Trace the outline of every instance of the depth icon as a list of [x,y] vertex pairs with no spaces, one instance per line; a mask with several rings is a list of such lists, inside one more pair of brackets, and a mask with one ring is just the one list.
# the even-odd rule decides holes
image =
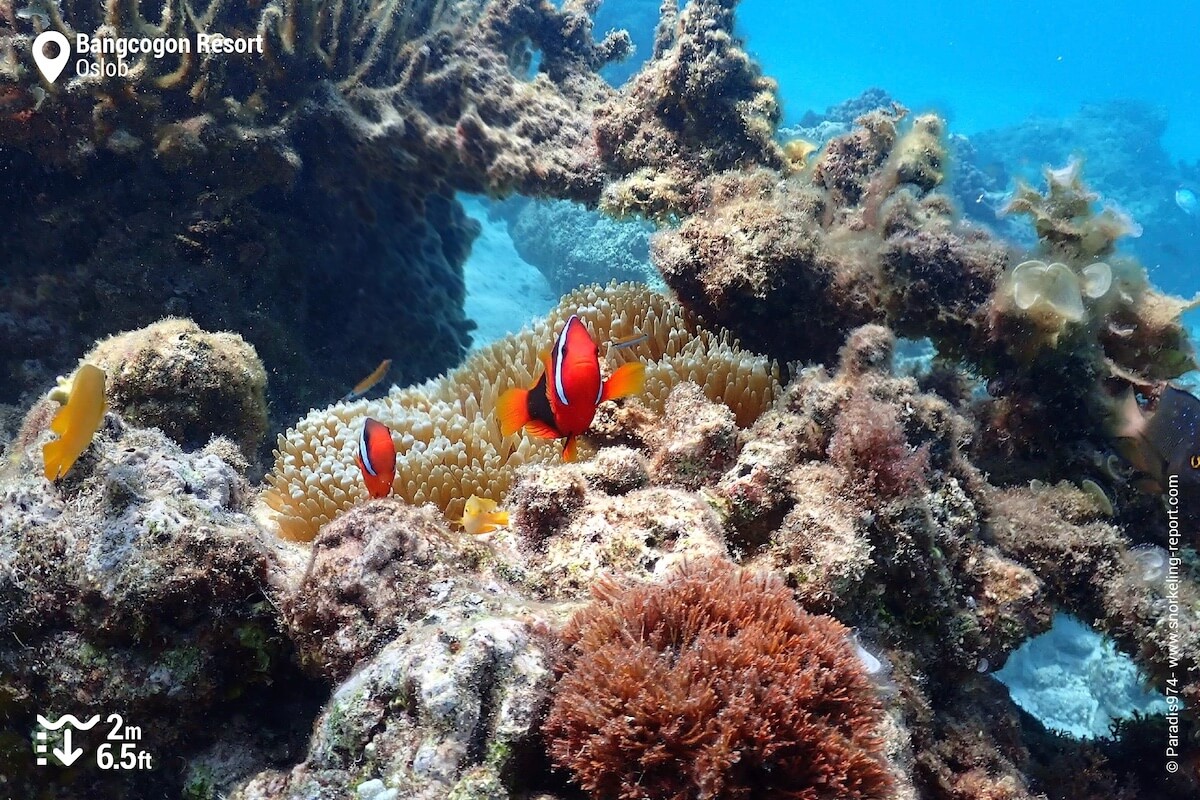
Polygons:
[[[35,39],[33,45],[33,52],[35,63],[47,82],[53,84],[60,75],[67,64],[71,56],[68,39],[59,31],[47,30],[38,35]],[[46,56],[45,49],[48,43],[54,43],[58,45],[58,55],[52,57]]]

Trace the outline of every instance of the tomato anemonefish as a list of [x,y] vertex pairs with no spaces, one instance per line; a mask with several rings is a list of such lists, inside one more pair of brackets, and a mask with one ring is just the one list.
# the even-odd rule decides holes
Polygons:
[[390,494],[395,476],[396,452],[390,429],[385,425],[372,418],[366,418],[358,443],[357,463],[362,473],[363,479],[371,498],[382,498]]
[[597,346],[579,318],[573,314],[555,340],[552,351],[543,355],[545,371],[531,389],[510,388],[496,402],[502,433],[509,435],[523,428],[531,435],[540,438],[566,438],[563,454],[564,461],[575,461],[575,439],[589,429],[599,403],[636,394],[643,390],[645,373],[643,363],[631,362],[618,367],[607,381],[602,381]]

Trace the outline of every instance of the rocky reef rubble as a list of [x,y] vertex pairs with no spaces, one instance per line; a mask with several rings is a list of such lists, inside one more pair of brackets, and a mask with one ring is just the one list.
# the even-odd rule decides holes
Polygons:
[[[0,507],[0,615],[6,791],[54,785],[58,797],[106,797],[121,793],[250,798],[368,797],[543,798],[608,797],[634,762],[656,763],[640,726],[653,727],[667,753],[696,752],[684,784],[658,771],[649,798],[687,796],[684,786],[753,787],[765,797],[784,796],[775,776],[787,774],[790,788],[849,774],[859,798],[1064,797],[1054,770],[1082,770],[1093,797],[1185,797],[1196,788],[1192,772],[1151,784],[1153,765],[1132,755],[1165,734],[1161,718],[1122,725],[1120,740],[1090,744],[1051,735],[1018,709],[987,673],[1063,609],[1093,621],[1139,661],[1154,684],[1182,677],[1178,692],[1195,714],[1200,625],[1186,615],[1176,645],[1177,665],[1168,669],[1165,587],[1132,547],[1155,532],[1125,530],[1091,488],[1070,483],[996,486],[971,461],[979,420],[963,397],[944,397],[892,372],[894,335],[872,324],[850,332],[834,368],[800,369],[767,413],[742,428],[731,409],[683,381],[654,415],[632,400],[602,418],[595,456],[579,464],[526,465],[506,499],[512,526],[479,538],[452,529],[440,510],[391,498],[361,502],[322,527],[311,544],[284,541],[249,511],[254,492],[235,466],[237,449],[225,439],[188,453],[156,431],[133,428],[111,411],[94,444],[65,479],[52,485],[37,470],[45,417],[32,412],[23,451],[5,469]],[[28,756],[35,712],[90,714],[113,708],[145,725],[144,747],[183,766],[129,775],[35,771]],[[846,681],[844,705],[823,706],[821,727],[803,725],[809,680]],[[690,708],[701,699],[703,739],[654,717],[653,708]],[[792,619],[785,632],[719,622],[739,602],[736,618]],[[670,631],[687,631],[707,654],[698,663],[679,659]],[[639,716],[594,740],[596,723],[639,702]],[[594,679],[562,679],[582,663],[608,677],[601,694]],[[753,686],[790,686],[787,702],[755,697]],[[1196,597],[1197,571],[1185,565],[1181,596]],[[742,714],[743,702],[780,711],[773,720]],[[808,635],[822,665],[814,674],[802,655]],[[730,785],[729,763],[758,764]],[[763,683],[739,682],[756,669]]]
[[[216,438],[208,448],[188,453],[157,431],[128,427],[119,415],[110,412],[92,447],[58,485],[41,476],[39,445],[48,437],[42,432],[23,452],[11,453],[0,484],[0,712],[4,723],[0,794],[33,798],[57,785],[63,797],[150,796],[178,782],[178,762],[199,757],[235,728],[243,735],[237,747],[252,762],[291,752],[304,742],[288,721],[312,714],[313,700],[305,694],[310,685],[291,663],[291,646],[264,588],[273,563],[270,540],[247,513],[253,491],[244,477],[221,456],[239,452],[232,442]],[[92,763],[51,775],[31,757],[36,713],[53,720],[69,712],[80,718],[118,714],[138,728],[160,769],[148,772],[103,772]],[[83,744],[93,749],[101,742],[98,729]]]

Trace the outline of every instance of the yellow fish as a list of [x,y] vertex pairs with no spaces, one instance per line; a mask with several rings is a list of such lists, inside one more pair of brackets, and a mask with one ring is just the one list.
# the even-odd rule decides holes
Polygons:
[[77,459],[90,444],[104,417],[107,407],[105,399],[105,388],[106,376],[103,370],[91,364],[84,364],[77,370],[65,405],[58,411],[51,424],[51,430],[60,436],[43,447],[45,467],[44,474],[47,479],[56,481],[67,474]]
[[461,519],[451,520],[452,523],[462,526],[466,533],[474,535],[489,533],[503,527],[507,527],[509,523],[509,515],[507,511],[497,510],[497,503],[489,499],[472,495],[465,503],[464,513]]
[[363,395],[383,379],[387,373],[392,363],[392,359],[384,359],[373,372],[353,387],[353,389],[343,397],[341,402],[348,402],[357,398]]

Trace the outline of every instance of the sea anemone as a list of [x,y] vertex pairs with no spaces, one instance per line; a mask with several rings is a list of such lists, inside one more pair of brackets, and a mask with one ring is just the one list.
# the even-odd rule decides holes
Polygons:
[[595,601],[575,614],[562,633],[567,649],[551,710],[543,729],[552,759],[595,799],[680,800],[687,798],[763,798],[864,800],[884,796],[891,784],[877,731],[882,715],[879,699],[843,625],[829,617],[812,615],[797,607],[784,583],[773,575],[742,570],[722,558],[688,563],[663,583],[627,586],[603,579],[593,590]]

